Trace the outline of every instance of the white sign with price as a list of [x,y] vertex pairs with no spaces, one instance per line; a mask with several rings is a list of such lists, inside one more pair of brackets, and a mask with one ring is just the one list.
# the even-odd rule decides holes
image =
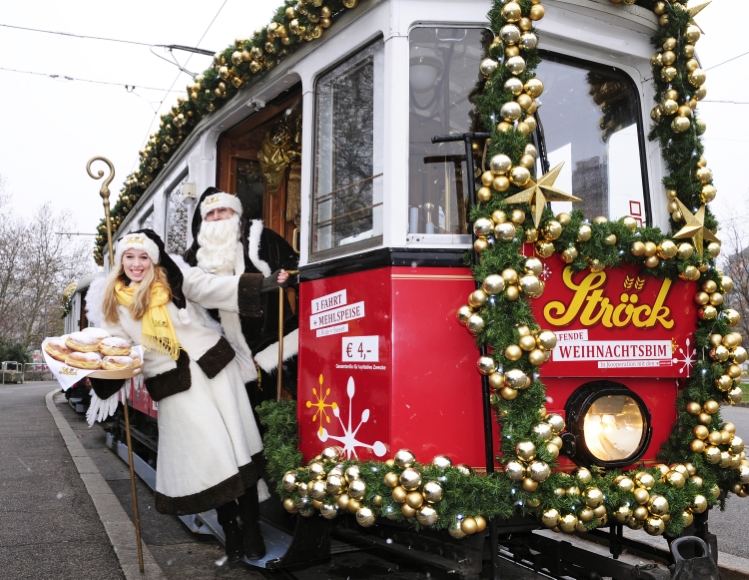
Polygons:
[[379,362],[379,336],[349,336],[342,338],[342,361],[347,362]]

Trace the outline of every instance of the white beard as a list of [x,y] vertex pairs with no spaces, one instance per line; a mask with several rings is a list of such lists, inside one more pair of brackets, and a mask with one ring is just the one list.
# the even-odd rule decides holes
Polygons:
[[199,267],[207,272],[223,275],[234,275],[235,263],[239,237],[239,227],[240,217],[235,214],[230,219],[209,222],[203,221],[197,238],[199,246],[196,256]]

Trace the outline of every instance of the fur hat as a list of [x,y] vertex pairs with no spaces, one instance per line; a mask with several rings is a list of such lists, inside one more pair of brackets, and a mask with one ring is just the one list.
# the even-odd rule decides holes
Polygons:
[[243,210],[241,202],[237,196],[216,190],[216,191],[208,195],[201,196],[200,211],[200,217],[204,220],[207,214],[212,211],[217,209],[228,208],[232,209],[238,216],[242,216]]
[[160,237],[152,229],[141,229],[126,234],[118,239],[116,249],[116,264],[120,264],[124,253],[128,249],[137,249],[146,251],[153,263],[162,267],[166,272],[172,296],[172,302],[180,309],[185,309],[186,301],[182,290],[183,280],[183,274],[178,266],[166,251],[164,243]]

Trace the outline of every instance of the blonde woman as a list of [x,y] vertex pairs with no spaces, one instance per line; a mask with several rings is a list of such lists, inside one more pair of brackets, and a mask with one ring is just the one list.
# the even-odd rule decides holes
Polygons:
[[[200,306],[238,312],[244,316],[263,316],[259,306],[261,294],[286,283],[288,275],[282,270],[264,278],[260,273],[220,278],[193,267],[182,272],[166,253],[161,239],[151,230],[141,230],[124,235],[117,243],[115,267],[104,283],[101,305],[102,326],[112,334],[143,345],[145,351],[143,373],[148,394],[159,403],[159,434],[155,508],[161,513],[181,515],[217,509],[218,518],[225,531],[227,554],[232,561],[247,556],[250,560],[264,557],[265,549],[258,522],[259,514],[257,488],[258,468],[252,457],[261,453],[262,444],[232,347],[209,322]],[[93,379],[93,389],[98,398],[106,399],[118,392],[123,382]],[[243,522],[240,529],[237,514]]]

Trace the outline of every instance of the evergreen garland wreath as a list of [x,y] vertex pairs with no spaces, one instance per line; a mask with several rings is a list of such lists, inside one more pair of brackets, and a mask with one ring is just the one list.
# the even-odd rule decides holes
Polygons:
[[[706,204],[716,196],[699,137],[706,129],[695,108],[705,95],[704,76],[693,56],[700,32],[693,18],[705,5],[687,9],[685,0],[610,0],[615,4],[635,4],[654,11],[660,22],[652,41],[657,51],[651,60],[657,97],[650,139],[659,141],[669,173],[663,182],[671,213],[671,233],[637,225],[631,217],[611,223],[604,218],[587,219],[580,211],[554,216],[547,206],[536,215],[529,203],[507,205],[532,182],[528,169],[535,167],[535,151],[527,139],[534,127],[535,99],[543,89],[534,72],[539,62],[535,23],[545,15],[540,0],[494,0],[488,17],[496,38],[480,68],[487,81],[477,103],[480,120],[492,132],[486,158],[495,162],[478,193],[480,203],[470,211],[481,261],[472,268],[476,281],[485,285],[488,278],[512,269],[516,275],[505,278],[490,307],[475,295],[459,315],[465,324],[472,314],[477,344],[491,347],[492,358],[478,361],[481,372],[495,376],[493,403],[502,433],[499,457],[504,470],[485,477],[438,455],[431,464],[418,464],[406,449],[385,462],[345,460],[334,446],[327,448],[306,467],[296,449],[296,406],[288,403],[266,403],[258,410],[266,428],[265,447],[270,469],[287,510],[309,517],[317,513],[331,519],[348,510],[362,526],[373,525],[377,516],[448,531],[455,538],[482,531],[487,519],[519,513],[537,516],[545,525],[566,532],[583,532],[613,520],[655,535],[678,536],[697,514],[715,505],[726,491],[745,497],[749,491],[749,464],[733,425],[720,421],[719,402],[740,402],[737,369],[748,358],[739,334],[732,331],[739,314],[723,306],[721,298],[734,284],[714,266],[721,247],[714,233],[718,224]],[[639,266],[643,275],[697,281],[702,308],[695,338],[699,355],[689,380],[677,399],[678,418],[659,456],[664,464],[623,473],[615,469],[607,473],[580,468],[571,474],[554,471],[561,417],[545,413],[545,389],[536,366],[525,357],[508,359],[504,350],[524,336],[536,334],[538,345],[554,346],[536,323],[526,298],[539,292],[532,280],[524,286],[517,278],[537,275],[535,263],[522,255],[522,243],[535,243],[538,254],[547,257],[556,251],[574,271],[611,269],[624,264]],[[498,224],[512,223],[514,234],[487,244]],[[507,369],[523,374],[512,377],[515,393],[502,391],[509,383]]]

